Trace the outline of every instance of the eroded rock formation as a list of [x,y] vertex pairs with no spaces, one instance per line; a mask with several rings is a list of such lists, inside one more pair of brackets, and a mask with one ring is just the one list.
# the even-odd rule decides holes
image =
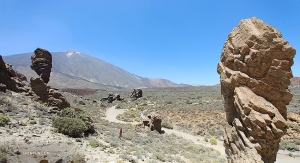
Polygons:
[[143,93],[141,89],[134,89],[130,96],[131,98],[135,98],[135,99],[139,98],[143,96]]
[[44,49],[38,48],[34,51],[34,53],[31,57],[32,62],[31,66],[30,66],[32,70],[33,70],[42,78],[45,83],[48,83],[50,79],[50,75],[52,66],[52,57],[51,53]]
[[51,113],[55,113],[65,108],[70,107],[70,104],[62,94],[55,90],[50,88],[42,79],[43,78],[37,77],[39,78],[31,78],[30,81],[31,89],[29,92],[29,94],[33,96],[35,100],[39,100],[43,102],[48,104],[51,107],[49,111]]
[[31,95],[36,99],[48,104],[51,108],[49,110],[50,113],[56,113],[62,109],[66,108],[70,106],[69,102],[66,99],[62,94],[55,90],[50,88],[51,87],[46,84],[49,82],[52,65],[52,57],[51,53],[44,49],[38,48],[34,51],[34,53],[31,57],[32,63],[31,68],[40,76],[36,78],[31,78],[30,81],[31,89],[29,93]]
[[162,120],[160,115],[152,113],[153,114],[148,115],[147,118],[143,119],[142,121],[144,126],[148,126],[149,127],[151,131],[155,130],[159,132],[161,132],[162,125],[161,127]]
[[25,80],[26,82],[26,78],[24,75],[17,72],[12,69],[12,65],[8,64],[6,64],[2,58],[1,54],[0,56],[0,83],[2,83],[1,90],[5,92],[7,88],[8,89],[11,90],[15,92],[24,92],[28,91],[28,88],[27,88],[25,83],[21,82]]
[[221,89],[221,93],[225,101],[224,105],[226,114],[227,121],[232,127],[226,128],[224,140],[224,144],[229,162],[276,162],[276,154],[279,148],[280,138],[286,133],[287,125],[287,111],[286,106],[292,99],[292,95],[288,89],[292,75],[291,68],[296,51],[286,40],[284,40],[280,32],[273,27],[256,18],[242,20],[230,33],[223,47],[220,61],[217,70],[220,75]]
[[108,101],[106,102],[111,103],[116,100],[121,101],[125,99],[123,98],[118,94],[115,94],[111,92],[109,94],[108,92],[108,97],[107,98],[105,97],[99,100],[102,101]]

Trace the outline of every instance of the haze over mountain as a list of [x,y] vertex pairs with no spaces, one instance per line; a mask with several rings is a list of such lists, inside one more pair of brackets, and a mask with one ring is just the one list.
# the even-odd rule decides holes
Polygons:
[[[188,85],[177,84],[168,80],[155,78],[155,79],[141,77],[126,71],[111,64],[83,53],[74,51],[69,51],[65,52],[51,52],[53,65],[50,80],[49,85],[56,88],[80,88],[103,89],[128,88],[151,87],[171,87],[186,86]],[[22,73],[26,76],[28,80],[32,77],[36,77],[38,75],[30,68],[31,62],[31,57],[32,53],[26,53],[22,54],[17,54],[3,57],[5,62],[11,64],[15,70]]]

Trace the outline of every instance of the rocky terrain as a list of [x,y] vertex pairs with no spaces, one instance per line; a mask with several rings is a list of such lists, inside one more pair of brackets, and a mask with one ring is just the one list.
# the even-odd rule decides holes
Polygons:
[[[37,48],[32,55],[32,68],[37,74],[28,81],[24,75],[14,70],[10,64],[6,64],[0,54],[0,162],[27,162],[54,163],[79,162],[115,162],[119,163],[128,162],[177,162],[181,163],[216,162],[299,162],[300,132],[300,88],[294,85],[290,87],[292,75],[291,68],[295,51],[282,37],[279,31],[256,18],[251,18],[240,22],[238,26],[229,34],[223,48],[221,58],[217,70],[220,75],[220,85],[208,87],[180,87],[158,88],[128,89],[120,89],[123,82],[106,85],[105,89],[83,89],[68,88],[60,90],[51,87],[52,75],[51,70],[56,71],[52,64],[52,54],[44,49]],[[75,52],[69,52],[66,57],[70,57],[87,56]],[[151,82],[163,86],[169,82],[155,79]],[[85,82],[92,82],[91,76],[87,79],[80,78]],[[77,78],[78,74],[74,76],[74,83]]]

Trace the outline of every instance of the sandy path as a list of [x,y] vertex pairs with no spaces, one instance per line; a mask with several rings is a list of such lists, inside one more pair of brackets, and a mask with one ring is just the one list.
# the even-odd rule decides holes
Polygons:
[[109,108],[107,108],[106,113],[106,120],[108,120],[110,122],[120,123],[124,124],[128,124],[128,123],[133,124],[137,124],[140,122],[129,122],[121,121],[116,118],[118,116],[116,115],[122,114],[127,110],[125,109],[117,109],[115,108],[117,107],[113,106]]
[[[176,135],[192,141],[196,144],[198,144],[220,151],[221,155],[225,157],[226,156],[225,152],[225,148],[223,146],[223,142],[219,140],[217,140],[217,145],[212,145],[208,142],[206,142],[204,141],[204,137],[200,136],[196,136],[186,133],[172,129],[161,128],[168,134],[174,134]],[[110,122],[121,123],[126,124],[131,122],[129,122],[121,121],[116,119],[117,115],[120,114],[124,113],[126,110],[127,109],[116,109],[114,105],[106,110],[106,120],[108,120]],[[279,154],[278,152],[277,156],[277,160],[276,163],[299,163],[300,161],[300,157],[296,157],[294,158],[289,156],[285,154]],[[130,124],[136,124],[139,122],[133,122]]]

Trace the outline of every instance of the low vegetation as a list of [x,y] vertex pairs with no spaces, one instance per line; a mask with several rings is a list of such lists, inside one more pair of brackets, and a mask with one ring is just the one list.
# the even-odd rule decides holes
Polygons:
[[53,127],[57,128],[58,132],[68,135],[72,137],[79,137],[83,136],[83,133],[88,132],[93,133],[94,131],[93,121],[92,121],[91,117],[87,114],[81,109],[75,108],[65,108],[67,109],[63,109],[57,116],[53,116],[52,119],[53,123]]
[[9,122],[10,122],[10,121],[9,117],[4,114],[0,113],[0,126],[4,126],[5,125]]

